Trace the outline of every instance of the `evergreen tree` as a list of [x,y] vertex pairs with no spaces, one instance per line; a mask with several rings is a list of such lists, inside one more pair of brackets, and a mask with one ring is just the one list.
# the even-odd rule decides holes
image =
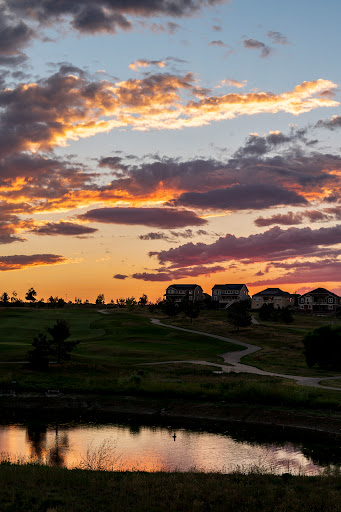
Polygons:
[[28,352],[28,357],[31,368],[35,370],[47,370],[49,363],[49,357],[51,349],[50,343],[47,339],[47,335],[43,333],[39,333],[34,339],[32,343],[33,349]]
[[248,309],[249,301],[240,301],[234,303],[228,308],[227,313],[227,318],[228,322],[232,324],[232,325],[237,329],[238,333],[241,327],[249,327],[252,323],[252,318],[250,314]]
[[48,333],[52,336],[52,340],[50,344],[57,356],[57,364],[70,359],[70,352],[80,343],[77,341],[66,341],[70,336],[70,327],[67,321],[63,319],[58,319],[56,323],[51,327],[47,329]]

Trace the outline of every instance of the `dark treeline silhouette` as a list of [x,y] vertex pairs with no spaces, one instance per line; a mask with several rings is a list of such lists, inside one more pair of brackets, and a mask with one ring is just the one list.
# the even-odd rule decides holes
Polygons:
[[37,292],[32,286],[26,293],[24,299],[19,298],[17,292],[13,291],[11,295],[5,291],[0,296],[0,307],[26,307],[28,306],[38,308],[51,308],[78,307],[103,306],[111,308],[123,308],[134,309],[135,306],[144,307],[150,304],[150,303],[146,294],[143,294],[138,300],[133,296],[124,298],[122,297],[116,299],[116,301],[113,299],[106,303],[105,298],[103,293],[99,293],[94,302],[91,302],[87,299],[84,300],[76,295],[75,300],[65,300],[61,297],[51,295],[46,301],[44,298],[37,299]]

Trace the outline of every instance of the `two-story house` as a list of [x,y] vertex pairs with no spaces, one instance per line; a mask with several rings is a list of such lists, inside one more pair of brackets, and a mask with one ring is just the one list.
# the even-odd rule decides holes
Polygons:
[[341,304],[341,298],[337,295],[335,293],[331,292],[324,288],[318,288],[313,290],[302,295],[299,299],[299,311],[316,312],[320,312],[331,313],[335,312],[336,308]]
[[202,287],[196,284],[173,284],[168,286],[166,290],[165,298],[173,300],[176,302],[180,302],[184,299],[195,302],[201,302],[204,300],[204,296]]
[[294,306],[294,299],[292,295],[288,292],[283,291],[278,288],[268,288],[264,290],[253,295],[252,300],[252,309],[260,309],[263,304],[273,304],[275,309],[283,309],[289,306]]
[[212,289],[212,301],[219,304],[219,308],[227,308],[232,304],[237,301],[246,300],[250,298],[248,292],[248,287],[244,284],[225,284],[221,285],[215,285]]

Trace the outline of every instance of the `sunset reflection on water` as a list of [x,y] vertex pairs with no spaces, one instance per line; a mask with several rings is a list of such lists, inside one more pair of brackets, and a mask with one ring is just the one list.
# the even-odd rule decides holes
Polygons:
[[175,431],[170,428],[162,427],[115,425],[44,426],[29,424],[25,426],[20,425],[0,426],[0,451],[2,459],[7,458],[11,460],[34,460],[51,465],[64,466],[68,468],[85,467],[92,469],[123,470],[133,471],[140,470],[151,472],[158,471],[184,471],[195,470],[207,472],[215,471],[228,473],[237,469],[247,472],[255,468],[278,474],[286,472],[312,475],[321,473],[321,467],[313,462],[303,454],[299,447],[291,443],[277,444],[258,444],[244,441],[240,442],[227,435],[192,431],[180,429]]

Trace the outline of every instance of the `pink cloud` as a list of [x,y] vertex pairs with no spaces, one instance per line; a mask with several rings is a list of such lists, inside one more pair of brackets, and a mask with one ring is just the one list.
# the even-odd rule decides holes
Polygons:
[[149,253],[150,256],[156,256],[162,265],[170,263],[172,267],[184,267],[194,265],[211,264],[217,262],[228,262],[232,260],[242,260],[247,263],[276,260],[282,260],[307,255],[314,256],[326,252],[325,247],[329,248],[341,242],[341,225],[328,228],[322,228],[314,230],[308,227],[302,228],[290,228],[284,231],[279,227],[274,227],[263,233],[243,237],[227,234],[211,244],[199,243],[188,243],[172,249]]

